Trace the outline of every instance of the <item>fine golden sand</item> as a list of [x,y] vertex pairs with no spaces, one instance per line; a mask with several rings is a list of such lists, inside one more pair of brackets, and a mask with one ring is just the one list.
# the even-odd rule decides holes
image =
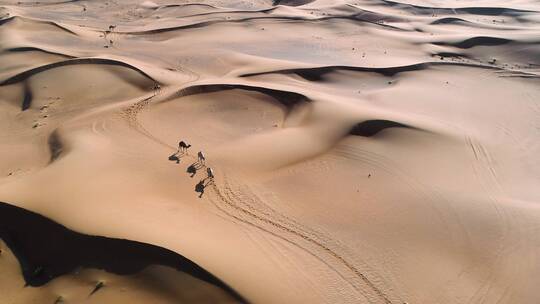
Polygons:
[[[128,240],[155,245],[187,258],[220,279],[250,303],[343,303],[430,304],[481,303],[540,304],[540,77],[540,4],[534,0],[321,0],[91,1],[0,1],[0,201],[32,211],[81,234]],[[25,286],[19,262],[4,242],[0,259],[0,304],[52,303],[234,303],[239,301],[224,290],[170,267],[155,265],[127,276],[85,266],[37,287]],[[175,154],[180,139],[191,145],[186,154]],[[207,185],[203,194],[194,190],[201,179]],[[197,162],[197,151],[204,151],[206,163]],[[105,287],[91,294],[97,282],[105,282]],[[187,171],[192,164],[198,169],[192,178]],[[216,178],[207,178],[206,168],[212,168]]]

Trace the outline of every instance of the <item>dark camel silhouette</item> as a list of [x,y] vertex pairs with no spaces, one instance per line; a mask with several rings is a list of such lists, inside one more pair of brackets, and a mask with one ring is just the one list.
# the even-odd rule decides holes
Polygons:
[[191,147],[191,144],[187,144],[186,142],[182,141],[180,141],[178,145],[178,152],[187,152],[187,149]]
[[[198,182],[195,187],[195,191],[199,193],[200,193],[199,198],[203,196],[205,188],[210,185],[215,183],[214,182],[214,173],[212,169],[212,168],[207,167],[206,169],[207,173],[207,177],[206,177]],[[195,168],[195,164],[191,165]]]
[[194,166],[196,165],[191,164],[193,165],[190,165],[187,169],[187,173],[188,173],[192,174],[189,176],[192,177],[196,174],[197,170],[198,169]]
[[200,180],[202,181],[198,181],[200,182],[196,184],[195,189],[196,192],[200,193],[199,198],[201,198],[204,193],[205,188],[206,186],[204,182],[204,180]]
[[168,157],[169,160],[172,161],[176,161],[177,164],[180,163],[180,157],[178,157],[178,152],[177,152],[173,154]]
[[188,173],[192,174],[189,176],[192,177],[196,174],[199,169],[203,168],[203,165],[197,162],[193,163],[187,168],[187,173]]
[[199,198],[200,198],[203,196],[205,188],[210,185],[214,183],[214,179],[213,181],[214,176],[211,168],[207,168],[207,170],[208,176],[205,178],[201,180],[196,184],[195,189],[196,192],[200,193]]
[[187,149],[191,147],[191,144],[187,144],[186,142],[182,141],[180,141],[178,145],[178,150],[168,158],[171,161],[176,161],[176,163],[180,163],[180,159],[183,155],[183,154],[187,152]]

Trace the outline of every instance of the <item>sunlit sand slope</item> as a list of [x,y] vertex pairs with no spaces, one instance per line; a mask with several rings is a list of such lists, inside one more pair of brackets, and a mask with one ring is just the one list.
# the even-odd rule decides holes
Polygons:
[[[161,247],[191,260],[252,303],[540,303],[537,279],[540,275],[540,67],[540,5],[534,0],[394,1],[385,0],[189,1],[0,1],[0,201],[40,214],[78,233],[145,243]],[[119,284],[103,289],[103,295],[130,304],[129,296],[147,303],[194,301],[170,292],[170,288],[215,288],[205,301],[230,301],[234,296],[176,270],[155,266],[126,277],[90,268],[56,278],[39,289],[29,287],[18,293],[11,286],[23,286],[23,279],[11,253],[0,287],[22,304],[42,295],[53,303],[59,294],[67,304],[92,291],[89,284],[103,277]],[[186,153],[173,158],[181,139],[191,145]],[[194,191],[201,180],[206,186],[203,193]],[[203,151],[207,162],[198,162],[197,151]],[[208,180],[205,167],[213,169],[215,177]],[[130,292],[124,294],[120,286],[129,286]]]

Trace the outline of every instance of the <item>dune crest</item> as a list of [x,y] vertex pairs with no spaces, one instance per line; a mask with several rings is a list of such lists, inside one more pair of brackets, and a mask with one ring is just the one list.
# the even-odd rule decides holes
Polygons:
[[[540,236],[536,233],[540,214],[540,133],[540,5],[534,0],[393,1],[377,0],[131,1],[0,0],[0,203],[0,265],[0,293],[13,303],[25,304],[40,299],[55,303],[391,303],[540,303],[535,277],[540,276]],[[48,251],[35,248],[50,244]]]

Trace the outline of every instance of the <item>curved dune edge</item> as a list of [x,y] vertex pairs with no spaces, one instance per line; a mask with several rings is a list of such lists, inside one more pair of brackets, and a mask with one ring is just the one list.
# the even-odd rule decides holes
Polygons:
[[416,13],[433,14],[434,12],[439,13],[465,13],[490,16],[497,15],[507,15],[512,16],[525,13],[531,13],[539,11],[531,10],[518,9],[499,7],[463,7],[451,8],[445,7],[425,6],[415,5],[403,2],[398,1],[384,0],[379,0],[391,6],[397,6],[402,9],[414,11]]
[[77,33],[62,25],[56,22],[50,21],[31,19],[33,18],[28,18],[20,16],[12,16],[2,19],[0,19],[0,26],[12,22],[21,21],[47,25],[55,27],[66,33],[73,35],[77,35]]
[[0,86],[8,85],[23,81],[35,74],[48,70],[64,66],[83,64],[99,64],[116,65],[124,67],[131,69],[152,80],[152,77],[142,70],[132,65],[119,60],[110,59],[102,58],[78,58],[57,62],[51,63],[30,69],[17,74],[1,82],[0,81]]
[[194,277],[214,285],[224,290],[241,303],[248,303],[243,297],[221,280],[188,259],[179,254],[161,247],[134,241],[81,234],[71,230],[38,214],[0,201],[0,237],[8,246],[19,261],[22,273],[27,285],[36,287],[44,285],[58,277],[69,273],[80,267],[100,269],[116,274],[125,275],[137,273],[150,265],[158,265],[169,266]]
[[344,71],[371,72],[386,76],[393,76],[401,73],[425,70],[431,67],[444,66],[450,66],[448,65],[456,66],[471,67],[485,69],[499,69],[496,67],[478,64],[455,62],[450,63],[448,62],[425,62],[408,65],[399,66],[379,67],[344,66],[326,66],[302,68],[285,69],[279,70],[265,71],[241,74],[240,77],[249,77],[275,73],[288,74],[294,73],[307,80],[314,81],[319,80],[323,75],[331,72],[343,70]]
[[363,122],[359,123],[353,127],[350,133],[352,135],[367,137],[373,136],[385,129],[392,128],[400,128],[417,129],[408,125],[397,122],[385,120],[368,120]]
[[[534,279],[540,275],[537,226],[540,214],[537,182],[540,171],[539,117],[540,9],[537,1],[462,0],[458,3],[421,0],[307,0],[205,1],[181,4],[169,0],[61,1],[0,0],[0,66],[4,66],[0,83],[0,200],[42,215],[61,224],[60,253],[52,255],[53,267],[39,259],[43,241],[29,242],[44,233],[31,231],[14,247],[20,263],[0,239],[5,255],[0,255],[0,300],[10,304],[55,303],[54,298],[28,299],[25,295],[42,289],[64,297],[65,303],[202,304],[196,301],[171,301],[169,284],[184,284],[175,276],[163,276],[151,286],[134,284],[127,294],[111,278],[130,280],[160,266],[233,297],[236,291],[253,303],[338,303],[343,304],[402,303],[540,303]],[[104,301],[102,297],[150,292],[145,300]],[[216,176],[204,195],[196,189],[210,171]],[[114,255],[124,263],[109,263],[110,254],[96,251],[112,241]],[[180,139],[193,147],[181,158],[176,151]],[[5,222],[16,228],[25,222],[16,216]],[[205,166],[196,160],[198,150],[208,157]],[[82,272],[100,273],[90,279],[76,270],[82,263]],[[124,258],[128,246],[137,260]],[[41,283],[42,288],[23,288],[23,277],[31,287]],[[188,259],[180,266],[177,253]],[[186,266],[191,261],[205,269]],[[89,251],[72,253],[78,246]],[[71,256],[57,263],[55,257]]]

